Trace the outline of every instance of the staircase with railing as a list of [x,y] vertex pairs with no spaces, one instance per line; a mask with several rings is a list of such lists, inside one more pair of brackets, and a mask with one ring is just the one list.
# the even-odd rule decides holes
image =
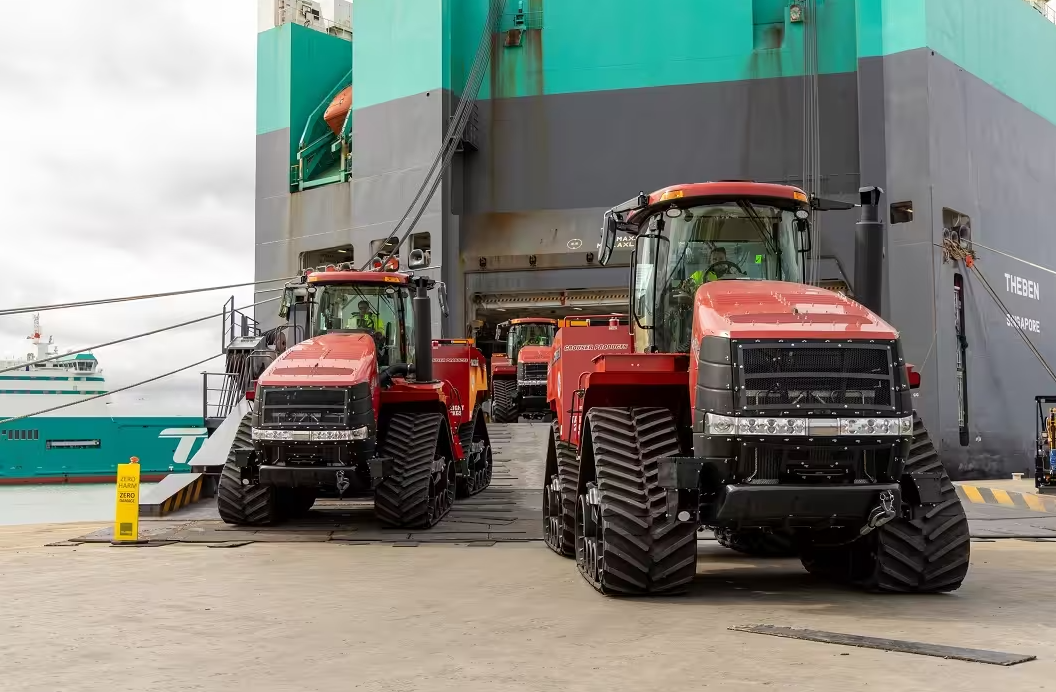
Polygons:
[[[347,181],[351,174],[351,131],[353,119],[351,88],[353,79],[353,71],[349,70],[317,106],[308,118],[298,144],[297,161],[291,168],[291,191],[295,192],[331,183]],[[348,109],[340,123],[340,128],[332,129],[325,116],[328,109],[338,96],[348,89]]]

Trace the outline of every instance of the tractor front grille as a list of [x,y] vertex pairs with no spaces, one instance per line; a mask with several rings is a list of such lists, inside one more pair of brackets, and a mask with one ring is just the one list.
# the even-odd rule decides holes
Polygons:
[[832,342],[780,343],[737,343],[735,347],[737,390],[740,408],[747,412],[799,411],[812,412],[853,410],[878,412],[895,411],[897,402],[894,355],[891,345],[886,343]]
[[518,380],[523,381],[546,381],[548,374],[548,363],[522,363],[518,365],[519,371]]
[[299,427],[304,426],[342,426],[346,424],[348,390],[344,388],[262,388],[261,415],[261,424],[265,426]]

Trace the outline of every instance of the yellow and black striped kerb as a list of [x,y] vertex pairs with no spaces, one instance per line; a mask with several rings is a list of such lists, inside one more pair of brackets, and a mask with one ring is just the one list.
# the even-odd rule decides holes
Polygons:
[[1046,513],[1056,513],[1056,497],[1043,496],[1033,493],[1027,493],[963,483],[957,485],[957,493],[961,500],[966,503],[994,505]]
[[164,516],[197,502],[201,497],[204,479],[204,474],[198,474],[198,477],[175,493],[158,504],[141,504],[141,510],[144,515],[157,517]]

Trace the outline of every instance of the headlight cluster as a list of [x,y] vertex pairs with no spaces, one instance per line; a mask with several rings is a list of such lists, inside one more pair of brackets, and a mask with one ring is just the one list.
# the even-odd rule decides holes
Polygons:
[[913,416],[897,418],[852,418],[818,419],[778,417],[744,417],[726,416],[707,413],[705,429],[708,434],[719,435],[820,436],[886,435],[890,436],[911,434],[913,429]]
[[913,432],[913,416],[908,416],[901,418],[839,418],[840,435],[907,435]]
[[268,429],[254,428],[252,432],[252,439],[262,441],[301,441],[318,442],[362,440],[367,439],[369,432],[367,425],[348,430],[317,430],[313,431],[299,430]]

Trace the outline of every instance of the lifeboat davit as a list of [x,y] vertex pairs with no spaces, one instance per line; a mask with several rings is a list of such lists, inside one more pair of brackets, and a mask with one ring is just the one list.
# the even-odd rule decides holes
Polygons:
[[338,94],[329,105],[325,111],[323,116],[325,121],[335,135],[340,136],[344,121],[348,113],[352,106],[352,86],[350,85]]

